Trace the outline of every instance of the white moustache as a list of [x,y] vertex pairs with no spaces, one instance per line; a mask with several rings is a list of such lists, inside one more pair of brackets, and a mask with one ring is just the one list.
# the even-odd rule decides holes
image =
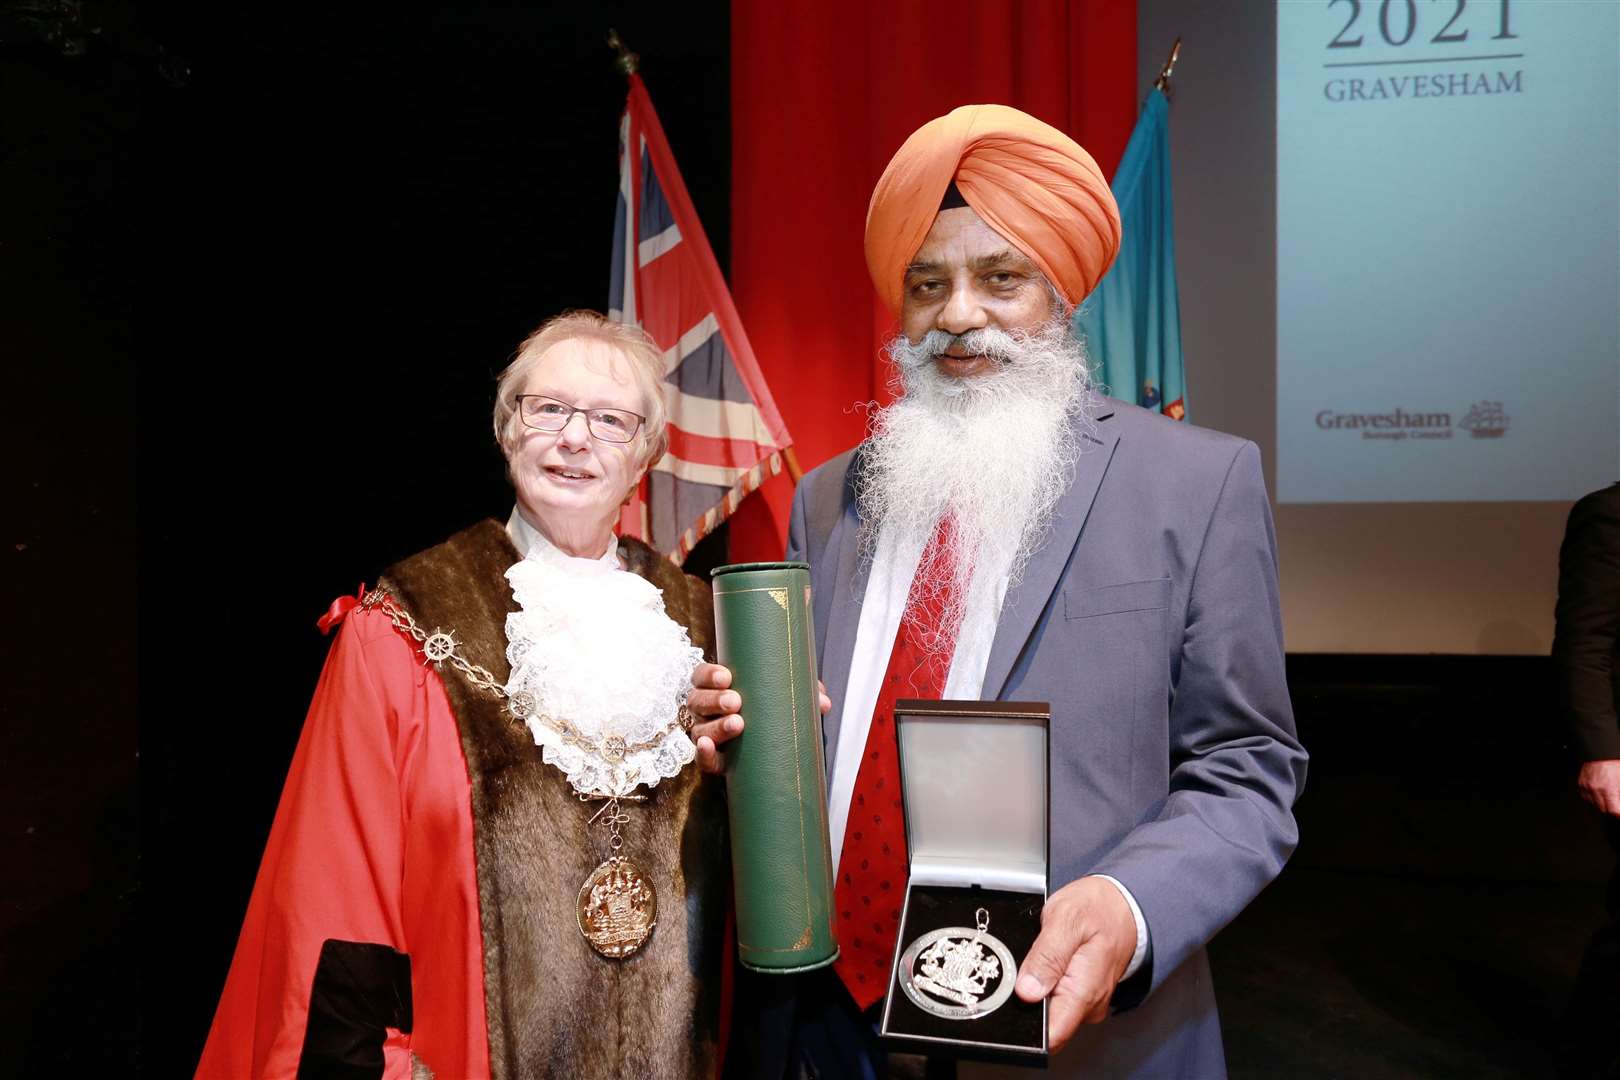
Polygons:
[[1018,359],[1032,339],[1032,335],[1006,331],[996,328],[982,328],[955,335],[941,330],[930,330],[915,346],[902,336],[891,344],[889,350],[892,359],[903,369],[913,368],[931,362],[941,355],[982,356],[1004,364]]

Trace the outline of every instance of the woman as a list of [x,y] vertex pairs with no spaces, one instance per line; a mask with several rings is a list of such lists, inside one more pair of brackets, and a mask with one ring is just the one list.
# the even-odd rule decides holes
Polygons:
[[390,568],[373,591],[334,603],[321,628],[340,624],[290,772],[198,1076],[506,1077],[684,1077],[715,1074],[726,847],[716,781],[700,776],[684,703],[692,670],[713,647],[709,590],[638,541],[613,538],[621,505],[666,444],[661,356],[642,332],[585,312],[556,318],[530,335],[500,379],[493,422],[518,502],[505,526],[488,520]]

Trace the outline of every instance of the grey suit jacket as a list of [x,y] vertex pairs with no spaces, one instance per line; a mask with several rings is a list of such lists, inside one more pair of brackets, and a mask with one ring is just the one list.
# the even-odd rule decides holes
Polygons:
[[[1051,885],[1054,890],[1084,874],[1106,873],[1125,883],[1141,906],[1150,934],[1149,960],[1114,999],[1127,1010],[1081,1033],[1050,1065],[1059,1076],[1224,1076],[1224,1059],[1204,945],[1276,875],[1298,841],[1292,806],[1303,784],[1306,758],[1295,732],[1284,669],[1275,538],[1256,446],[1243,440],[1172,421],[1107,398],[1082,436],[1085,448],[1049,535],[1005,600],[982,691],[986,698],[1051,702]],[[835,707],[825,722],[826,746],[835,747],[868,568],[858,552],[861,528],[854,496],[859,447],[807,474],[795,494],[787,557],[810,562],[820,669]]]

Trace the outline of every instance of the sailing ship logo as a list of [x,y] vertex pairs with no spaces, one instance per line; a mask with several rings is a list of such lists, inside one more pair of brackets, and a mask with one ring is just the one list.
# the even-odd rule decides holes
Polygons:
[[1475,438],[1499,438],[1507,432],[1510,421],[1500,401],[1480,401],[1472,406],[1459,424]]

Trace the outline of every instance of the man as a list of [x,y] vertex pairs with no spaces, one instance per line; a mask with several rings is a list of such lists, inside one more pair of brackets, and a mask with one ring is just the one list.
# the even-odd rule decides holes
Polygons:
[[[1554,652],[1562,711],[1581,763],[1577,781],[1581,795],[1603,814],[1606,833],[1620,861],[1620,715],[1617,711],[1620,681],[1616,658],[1620,650],[1620,483],[1580,498],[1570,512],[1561,551]],[[1620,1015],[1620,864],[1619,860],[1607,894],[1608,922],[1593,935],[1583,958],[1575,993],[1567,1074],[1573,1076],[1620,1076],[1620,1042],[1614,1035],[1615,1018]]]
[[[1052,1072],[1064,1075],[1216,1077],[1225,1066],[1204,944],[1278,872],[1297,840],[1292,811],[1306,759],[1294,732],[1284,673],[1273,532],[1256,447],[1101,397],[1088,382],[1084,352],[1068,331],[1070,313],[1109,268],[1119,245],[1119,213],[1096,163],[1064,134],[1014,109],[965,106],[918,129],[890,162],[873,195],[865,233],[868,268],[903,331],[889,346],[904,396],[875,416],[868,440],[806,476],[795,497],[787,556],[811,563],[820,668],[835,707],[825,720],[837,898],[879,895],[878,875],[905,874],[903,834],[873,821],[862,793],[894,782],[892,706],[896,696],[1050,701],[1051,887],[1038,938],[1021,964],[1015,991],[1026,1002],[1048,997]],[[871,1023],[886,986],[898,914],[874,904],[884,934],[841,917],[838,976],[799,985],[784,1055],[790,1070],[806,1060],[819,1075],[881,1074]],[[705,666],[695,675],[700,759],[713,768],[718,744],[742,729],[725,669]]]

